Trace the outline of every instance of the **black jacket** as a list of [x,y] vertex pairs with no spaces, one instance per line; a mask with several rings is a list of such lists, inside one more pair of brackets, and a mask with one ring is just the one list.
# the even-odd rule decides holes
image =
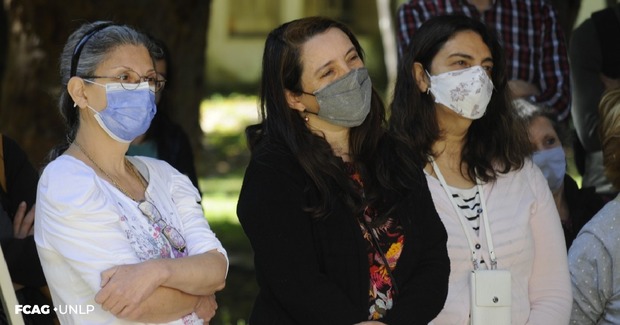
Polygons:
[[596,193],[594,187],[589,187],[579,188],[574,180],[567,174],[564,176],[564,198],[568,205],[570,222],[570,226],[562,223],[566,244],[567,250],[569,249],[580,230],[606,203],[601,196]]
[[[342,201],[335,205],[330,216],[320,220],[312,219],[303,208],[310,198],[317,197],[317,193],[305,192],[311,180],[287,148],[264,139],[254,151],[246,172],[237,207],[239,220],[254,249],[257,278],[260,289],[253,308],[249,324],[302,324],[352,324],[367,320],[369,315],[369,266],[366,253],[366,245],[357,220]],[[405,244],[394,274],[400,294],[395,298],[393,307],[382,321],[388,324],[426,324],[433,319],[443,307],[448,289],[449,263],[446,246],[447,234],[437,214],[423,174],[419,172],[422,187],[405,196],[392,218],[400,218],[405,234]]]
[[[3,155],[7,188],[6,192],[0,187],[0,205],[12,222],[20,202],[25,201],[29,211],[35,202],[39,174],[30,163],[25,152],[11,138],[1,135],[3,143]],[[2,240],[1,244],[4,255],[12,280],[17,283],[30,287],[38,287],[46,285],[46,283],[40,263],[33,236],[29,236],[23,239],[11,238]]]

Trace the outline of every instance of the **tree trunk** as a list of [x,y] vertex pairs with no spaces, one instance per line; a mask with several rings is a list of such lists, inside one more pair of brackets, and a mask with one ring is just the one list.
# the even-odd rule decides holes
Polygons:
[[88,0],[60,1],[38,0],[4,0],[0,20],[0,131],[15,139],[29,155],[32,162],[40,166],[49,150],[63,139],[65,133],[57,105],[57,98],[60,91],[58,64],[60,54],[68,35],[83,23],[99,20],[109,20],[130,25],[146,32],[164,41],[170,49],[173,65],[176,69],[167,87],[167,96],[175,99],[174,111],[169,115],[189,133],[198,157],[203,156],[200,141],[202,134],[199,124],[199,105],[205,91],[204,77],[207,30],[211,1],[199,0],[160,0],[155,2],[147,0],[112,0],[102,1]]

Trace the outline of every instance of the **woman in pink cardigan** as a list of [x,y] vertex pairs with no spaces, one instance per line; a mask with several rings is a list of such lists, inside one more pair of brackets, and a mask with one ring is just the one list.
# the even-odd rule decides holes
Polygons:
[[[390,123],[391,130],[399,141],[403,159],[398,165],[404,175],[410,167],[405,161],[421,159],[426,161],[425,173],[436,209],[448,233],[448,252],[451,263],[448,297],[443,309],[433,323],[454,325],[471,324],[525,324],[564,325],[568,323],[571,305],[571,291],[565,245],[559,217],[550,191],[544,176],[528,157],[531,150],[526,130],[519,120],[509,100],[503,51],[495,35],[481,22],[462,16],[438,16],[426,22],[414,35],[411,43],[403,55],[398,74]],[[472,273],[475,269],[478,284],[486,270],[493,270],[497,280],[474,290]],[[474,317],[481,311],[476,306],[499,312],[496,316],[482,313],[482,323]],[[484,288],[489,290],[489,297],[480,294]]]

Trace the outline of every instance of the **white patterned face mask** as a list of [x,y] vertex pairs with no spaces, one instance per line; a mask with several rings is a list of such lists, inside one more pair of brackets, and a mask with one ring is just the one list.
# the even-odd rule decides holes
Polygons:
[[481,66],[475,66],[465,69],[447,72],[433,76],[426,72],[430,78],[430,86],[429,91],[433,94],[436,103],[444,105],[463,117],[474,120],[482,117],[486,111],[487,106],[491,98],[493,90],[493,84],[486,72]]

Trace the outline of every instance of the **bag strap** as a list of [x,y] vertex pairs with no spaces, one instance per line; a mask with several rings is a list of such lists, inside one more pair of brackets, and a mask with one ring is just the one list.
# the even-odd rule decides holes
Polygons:
[[[432,167],[454,210],[461,224],[470,248],[471,254],[471,259],[474,270],[477,270],[480,264],[476,251],[475,245],[470,233],[471,228],[466,225],[465,216],[463,216],[461,210],[453,197],[448,185],[432,156],[429,157]],[[483,189],[481,185],[480,180],[476,177],[476,186],[479,193],[481,207],[480,216],[484,226],[487,245],[490,260],[491,270],[495,270],[497,267],[497,258],[495,253],[489,221]]]
[[0,185],[5,194],[7,190],[6,185],[6,179],[5,170],[4,159],[3,142],[4,138],[1,133],[0,136]]

